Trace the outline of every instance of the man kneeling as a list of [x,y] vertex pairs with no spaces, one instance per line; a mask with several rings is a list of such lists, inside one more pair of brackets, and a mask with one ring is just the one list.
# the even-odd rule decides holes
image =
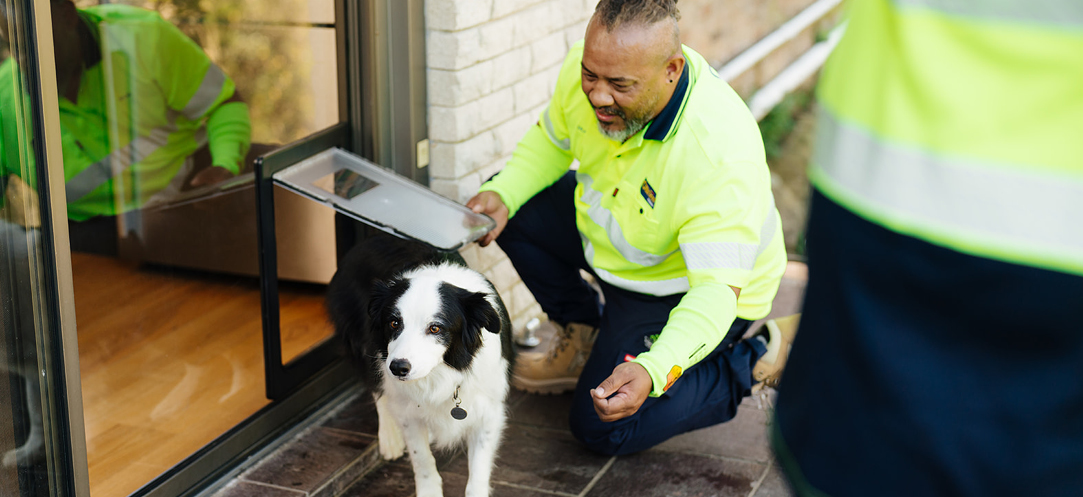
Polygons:
[[[555,393],[576,388],[570,423],[573,432],[589,448],[607,454],[624,454],[647,449],[677,434],[727,421],[757,380],[772,381],[780,370],[793,333],[766,332],[742,341],[751,322],[767,315],[786,265],[786,253],[758,126],[743,102],[698,53],[680,44],[675,0],[601,0],[590,22],[583,43],[574,45],[564,62],[551,103],[520,143],[504,170],[484,185],[467,205],[496,219],[498,228],[479,241],[484,246],[496,239],[560,333],[549,350],[520,354],[513,384],[530,392]],[[598,294],[580,277],[580,268],[596,276],[606,301],[603,309]],[[568,171],[573,158],[580,162],[577,171]]]

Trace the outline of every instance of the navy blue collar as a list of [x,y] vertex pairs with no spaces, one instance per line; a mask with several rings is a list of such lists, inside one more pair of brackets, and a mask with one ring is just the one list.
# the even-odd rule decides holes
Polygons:
[[669,134],[671,129],[679,118],[684,98],[689,86],[689,73],[691,69],[687,63],[683,69],[676,88],[668,103],[658,115],[652,120],[650,125],[644,134],[644,139],[651,139],[659,141],[663,141]]

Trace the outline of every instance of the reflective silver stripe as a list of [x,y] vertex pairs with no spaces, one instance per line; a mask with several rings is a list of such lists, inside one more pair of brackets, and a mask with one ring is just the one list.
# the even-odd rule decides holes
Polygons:
[[624,279],[594,265],[594,249],[589,240],[584,237],[584,256],[598,277],[610,284],[623,289],[639,293],[657,296],[665,296],[688,292],[690,285],[687,277],[663,280],[647,281],[640,281]]
[[654,266],[660,264],[676,251],[661,255],[653,254],[639,249],[633,246],[625,239],[622,229],[610,211],[601,206],[602,193],[592,189],[593,179],[587,174],[577,171],[576,178],[583,187],[583,193],[580,200],[589,205],[587,214],[593,222],[604,229],[610,242],[620,255],[629,261],[644,266]]
[[207,70],[199,87],[181,112],[190,120],[196,120],[200,118],[209,110],[221,93],[226,80],[226,76],[222,70],[215,64],[211,63]]
[[691,270],[702,269],[737,269],[750,270],[754,269],[756,260],[767,248],[774,237],[777,224],[776,211],[772,200],[772,207],[763,223],[759,234],[760,243],[756,245],[752,244],[732,242],[709,242],[681,243],[680,247],[687,269]]
[[739,269],[750,270],[754,269],[756,260],[768,247],[773,240],[777,230],[777,211],[774,207],[774,202],[772,197],[771,208],[761,226],[758,245],[733,242],[718,242],[684,243],[679,246],[688,269]]
[[750,270],[754,268],[758,246],[751,244],[731,242],[704,242],[702,243],[680,243],[680,249],[684,258],[686,266],[689,270],[702,269],[739,269]]
[[896,4],[903,7],[926,8],[954,15],[1014,22],[1046,24],[1065,27],[1083,27],[1083,3],[1078,0],[901,0],[892,0]]
[[137,138],[129,146],[115,152],[88,167],[71,178],[65,183],[66,201],[70,203],[81,199],[126,170],[132,165],[140,162],[166,144],[172,130],[164,128],[156,128],[147,136]]
[[543,119],[544,127],[548,137],[553,144],[559,148],[566,151],[570,151],[570,137],[563,140],[557,140],[554,129],[549,116],[549,112],[548,108],[543,113]]
[[1036,173],[1020,173],[1021,169],[964,158],[939,156],[908,146],[878,139],[866,131],[840,122],[821,107],[818,128],[818,140],[813,159],[813,173],[823,172],[848,200],[855,202],[866,215],[890,220],[902,229],[937,237],[957,245],[979,246],[998,251],[1009,249],[1039,256],[1065,255],[1083,262],[1083,225],[1078,214],[1083,211],[1083,182],[1082,178]]

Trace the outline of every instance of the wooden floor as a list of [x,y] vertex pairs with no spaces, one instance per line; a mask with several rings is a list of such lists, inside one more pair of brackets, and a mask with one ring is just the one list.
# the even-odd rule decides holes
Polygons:
[[[264,383],[259,288],[256,279],[145,267],[112,258],[72,253],[81,376],[92,497],[125,497],[266,405]],[[281,303],[283,354],[286,361],[326,338],[332,332],[324,314],[322,288],[312,285],[283,285]]]

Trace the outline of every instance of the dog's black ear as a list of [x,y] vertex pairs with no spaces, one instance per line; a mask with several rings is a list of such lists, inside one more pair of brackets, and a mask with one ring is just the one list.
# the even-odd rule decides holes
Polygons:
[[405,291],[409,285],[409,281],[400,278],[396,278],[389,281],[374,281],[371,291],[367,309],[370,319],[370,323],[376,325],[383,311],[393,304],[395,299]]
[[490,332],[496,334],[500,334],[501,324],[499,313],[496,311],[487,298],[486,294],[478,292],[468,292],[460,301],[463,308],[465,317],[470,324],[479,328],[483,327]]
[[463,343],[469,348],[475,347],[480,337],[482,327],[494,333],[500,333],[500,316],[489,302],[484,293],[472,292],[444,282],[441,289],[441,293],[452,298],[457,301],[462,312],[463,319],[462,336]]

